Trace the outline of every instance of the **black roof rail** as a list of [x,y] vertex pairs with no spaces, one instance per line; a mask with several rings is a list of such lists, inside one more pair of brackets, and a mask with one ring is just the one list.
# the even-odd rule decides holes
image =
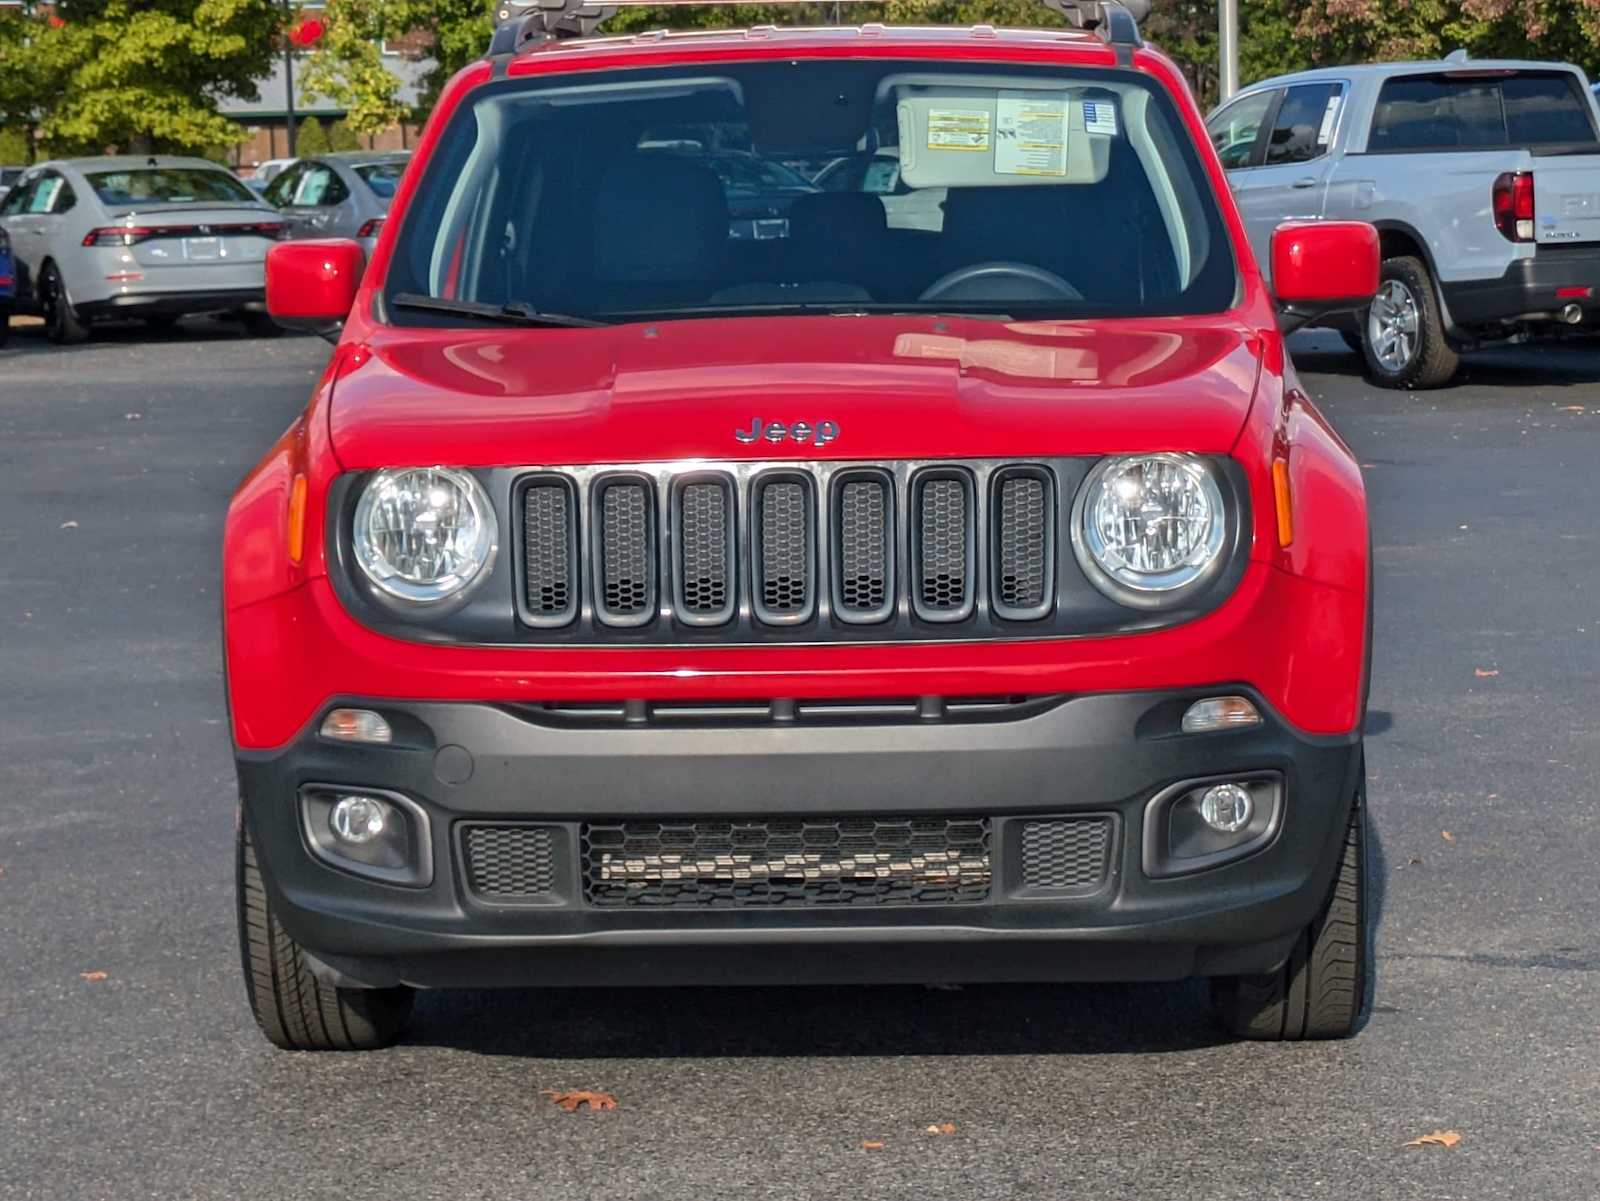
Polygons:
[[[495,0],[496,27],[487,55],[492,58],[514,53],[527,45],[555,38],[588,36],[623,7],[695,7],[707,4],[733,4],[741,0]],[[1102,39],[1114,46],[1130,48],[1142,45],[1137,22],[1150,13],[1152,0],[1043,0],[1044,6],[1064,17],[1073,27],[1097,32]],[[799,3],[805,0],[776,0],[780,3]],[[843,0],[849,3],[874,2],[870,0]]]

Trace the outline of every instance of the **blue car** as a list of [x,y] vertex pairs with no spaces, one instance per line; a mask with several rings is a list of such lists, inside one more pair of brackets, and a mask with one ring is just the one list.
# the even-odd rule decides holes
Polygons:
[[0,346],[4,346],[9,334],[9,320],[14,308],[16,289],[15,271],[9,238],[4,229],[0,229]]

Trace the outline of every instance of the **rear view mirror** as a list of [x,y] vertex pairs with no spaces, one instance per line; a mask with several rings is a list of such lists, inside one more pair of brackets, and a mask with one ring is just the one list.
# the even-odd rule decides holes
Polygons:
[[1348,221],[1290,221],[1276,227],[1271,238],[1271,272],[1273,291],[1281,307],[1279,326],[1286,332],[1329,314],[1360,309],[1370,303],[1379,283],[1379,247],[1377,231],[1369,223]]
[[365,266],[363,250],[356,241],[345,239],[315,239],[280,243],[270,248],[266,262],[266,296],[269,313],[279,325],[317,333],[324,337],[336,336],[353,304]]

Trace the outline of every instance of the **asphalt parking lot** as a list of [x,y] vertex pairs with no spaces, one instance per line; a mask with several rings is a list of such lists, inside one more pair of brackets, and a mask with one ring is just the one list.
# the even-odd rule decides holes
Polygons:
[[[1367,466],[1378,564],[1377,637],[1368,758],[1382,888],[1376,1011],[1363,1035],[1342,1044],[1275,1046],[1225,1043],[1212,1025],[1202,986],[551,992],[428,994],[405,1045],[364,1057],[274,1052],[253,1029],[239,978],[232,891],[233,786],[217,638],[219,528],[230,489],[302,405],[329,348],[313,338],[248,341],[228,326],[191,323],[164,337],[132,329],[64,350],[23,329],[0,355],[0,1198],[53,1201],[141,1198],[1013,1198],[1592,1198],[1600,1194],[1600,603],[1595,464],[1600,461],[1600,343],[1477,354],[1460,387],[1414,396],[1372,390],[1336,338],[1301,335],[1294,348],[1308,386]],[[619,1098],[616,1112],[564,1114],[540,1098],[541,1089],[600,1088]],[[1403,1148],[1436,1128],[1460,1132],[1457,1147]]]

